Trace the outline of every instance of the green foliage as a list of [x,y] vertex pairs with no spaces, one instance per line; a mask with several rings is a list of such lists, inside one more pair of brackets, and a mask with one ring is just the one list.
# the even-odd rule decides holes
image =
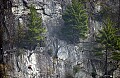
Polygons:
[[45,28],[42,27],[42,18],[39,16],[38,15],[37,11],[33,5],[31,5],[30,10],[30,18],[29,31],[28,30],[29,35],[30,39],[29,37],[30,41],[38,41],[43,39],[43,36],[39,35],[45,32]]
[[79,65],[75,65],[73,68],[73,73],[75,74],[79,72],[80,70],[80,66]]
[[65,76],[65,78],[74,78],[72,74],[68,73],[66,73]]
[[19,39],[21,39],[25,37],[25,35],[24,26],[21,24],[19,24],[17,30],[18,35]]
[[43,33],[47,32],[46,31],[46,29],[42,27],[42,17],[40,17],[38,13],[37,12],[37,11],[33,5],[30,6],[30,10],[29,19],[28,30],[26,34],[25,39],[27,44],[31,44],[28,46],[32,46],[35,45],[44,39]]
[[102,56],[104,54],[101,52],[97,52],[96,51],[95,56]]
[[43,41],[44,37],[43,33],[47,32],[46,31],[46,30],[42,25],[42,18],[37,12],[37,11],[33,5],[32,4],[29,8],[30,10],[30,14],[28,15],[29,17],[29,21],[28,19],[29,24],[27,25],[28,29],[29,30],[25,30],[25,26],[23,26],[23,25],[19,23],[19,25],[17,31],[18,35],[17,33],[18,38],[17,36],[18,39],[16,40],[17,42],[17,44],[19,48],[23,48],[30,49],[30,50],[34,49],[38,42],[39,43],[42,45],[43,45]]
[[71,44],[78,43],[79,42],[79,38],[85,39],[87,36],[88,25],[87,27],[88,19],[88,17],[86,13],[86,11],[83,4],[77,0],[72,0],[72,4],[67,6],[66,12],[62,15],[64,22],[65,25],[64,26],[61,30],[62,34],[64,40]]
[[113,28],[114,24],[110,19],[107,19],[106,21],[106,25],[105,23],[106,27],[105,25],[102,30],[99,30],[99,33],[97,37],[96,36],[96,41],[101,44],[106,48],[106,47],[113,50],[115,49],[116,50],[120,49],[120,41],[119,43],[120,37],[117,35],[116,34],[118,30],[118,29],[114,27]]
[[112,55],[112,57],[111,57],[113,60],[120,61],[120,52],[113,52]]
[[101,29],[103,30],[99,30],[99,33],[96,37],[96,42],[100,43],[98,44],[102,46],[100,47],[97,48],[101,48],[102,47],[102,49],[100,50],[102,54],[102,51],[108,49],[106,50],[110,50],[108,51],[114,53],[112,55],[112,59],[116,60],[114,59],[118,60],[117,59],[119,60],[119,55],[117,54],[118,55],[114,55],[118,52],[120,52],[120,36],[118,35],[117,34],[118,30],[119,32],[118,28],[113,27],[116,25],[109,19],[111,18],[107,18],[105,22],[105,26]]
[[16,33],[17,36],[15,40],[16,42],[18,47],[22,46],[22,41],[23,43],[26,32],[24,31],[24,27],[20,22],[17,28],[17,35]]
[[[110,10],[111,11],[110,7],[106,7],[106,6],[101,4],[101,8],[103,8],[98,12],[94,14],[94,20],[102,22],[104,20],[111,15],[110,12],[111,14]],[[100,5],[99,4],[99,6],[100,6]]]

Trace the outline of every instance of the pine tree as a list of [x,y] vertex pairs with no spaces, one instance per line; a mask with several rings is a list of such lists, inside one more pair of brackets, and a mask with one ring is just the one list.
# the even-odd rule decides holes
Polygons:
[[67,8],[64,14],[62,15],[64,22],[65,25],[64,26],[61,30],[63,37],[64,40],[71,44],[78,43],[80,38],[85,39],[87,36],[88,25],[87,27],[88,18],[86,17],[88,17],[86,13],[86,11],[83,4],[79,1],[77,0],[72,0],[72,4],[67,6]]
[[37,11],[33,5],[31,5],[30,10],[30,20],[29,29],[29,33],[31,34],[30,37],[31,41],[32,39],[31,38],[35,39],[35,41],[38,41],[43,39],[43,36],[39,35],[45,32],[45,28],[42,27],[42,18],[39,16],[38,15]]
[[117,67],[117,63],[115,66],[115,67],[109,70],[108,69],[108,56],[110,60],[110,57],[112,61],[116,61],[114,60],[119,61],[120,59],[119,55],[120,57],[120,36],[116,34],[118,33],[117,32],[120,30],[118,28],[114,27],[115,25],[111,20],[110,18],[107,18],[101,31],[100,29],[99,32],[97,36],[96,37],[96,42],[97,42],[99,47],[96,48],[99,49],[95,51],[97,52],[98,50],[100,54],[100,51],[102,55],[105,56],[105,74],[103,75],[112,75],[115,69],[116,71]]
[[104,48],[108,48],[108,49],[113,51],[118,50],[120,50],[120,37],[118,34],[117,36],[117,31],[118,33],[119,29],[112,26],[116,25],[108,18],[104,24],[106,25],[104,26],[103,26],[102,30],[99,30],[99,33],[96,37],[96,41],[101,44]]
[[23,42],[22,47],[23,45],[28,47],[26,48],[28,49],[32,49],[30,50],[34,49],[37,44],[37,43],[41,43],[39,42],[44,39],[44,37],[43,32],[44,34],[46,30],[42,25],[42,17],[38,15],[40,14],[37,13],[37,11],[33,5],[32,5],[28,8],[30,9],[29,20],[28,29],[26,33],[25,32],[25,37],[22,39],[25,40],[21,42]]

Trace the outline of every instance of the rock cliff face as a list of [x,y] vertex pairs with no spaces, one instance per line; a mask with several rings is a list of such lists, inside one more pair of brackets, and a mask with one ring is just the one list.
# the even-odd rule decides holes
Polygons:
[[[57,34],[60,28],[64,23],[62,19],[62,13],[65,11],[66,5],[71,3],[71,0],[23,0],[26,1],[28,4],[29,7],[31,4],[35,5],[37,10],[42,16],[43,24],[42,24],[45,28],[46,26],[47,31],[45,35],[46,37],[45,42],[46,46],[42,47],[41,47],[38,45],[35,50],[31,51],[23,49],[20,49],[20,51],[6,51],[5,58],[6,58],[5,60],[9,66],[9,70],[8,74],[9,78],[65,78],[65,75],[69,75],[70,73],[74,78],[74,76],[77,77],[90,78],[89,73],[86,73],[86,65],[83,65],[87,63],[85,62],[86,56],[84,56],[83,49],[82,50],[83,45],[81,44],[75,46],[73,45],[68,44],[57,37]],[[25,17],[23,17],[29,13],[29,11],[24,5],[22,0],[14,0],[13,3],[14,7],[13,5],[12,11],[15,16],[15,21],[22,20],[21,22],[26,23]],[[79,69],[82,71],[77,72],[76,76],[73,72],[73,68],[78,65],[79,65]],[[52,54],[52,56],[48,53],[51,52]],[[20,16],[20,20],[19,18]]]
[[[65,9],[66,5],[70,3],[70,0],[23,0],[25,1],[29,4],[26,5],[30,6],[31,4],[35,5],[37,10],[42,16],[43,24],[42,24],[45,28],[46,26],[47,31],[45,35],[46,37],[45,42],[46,46],[42,47],[41,47],[38,45],[35,50],[31,51],[23,49],[20,49],[20,51],[15,51],[17,50],[10,52],[11,51],[6,51],[5,58],[6,58],[5,60],[10,67],[9,69],[10,69],[8,73],[9,78],[65,78],[65,70],[64,61],[67,57],[67,51],[66,51],[68,47],[66,43],[60,40],[56,37],[56,33],[57,33],[61,25],[63,25],[62,15],[61,15],[62,13]],[[14,0],[13,2],[13,6],[12,11],[15,16],[15,21],[22,20],[21,22],[25,23],[26,21],[24,16],[28,14],[29,12],[29,11],[24,5],[22,0]],[[52,56],[48,53],[49,51],[52,52],[53,55]]]
[[[102,23],[95,21],[93,21],[89,16],[89,31],[90,31],[88,39],[84,40],[85,41],[81,40],[79,44],[76,45],[68,44],[64,41],[59,39],[58,34],[62,25],[64,25],[64,21],[62,19],[62,12],[63,14],[65,10],[67,5],[71,3],[71,0],[13,0],[12,5],[12,11],[14,15],[14,19],[9,13],[6,17],[8,17],[6,21],[8,21],[9,25],[7,25],[9,30],[12,31],[18,26],[18,21],[24,25],[26,25],[25,26],[27,30],[26,23],[28,22],[26,17],[29,12],[28,6],[32,5],[30,4],[34,5],[37,10],[37,11],[42,17],[42,21],[43,19],[42,25],[46,28],[47,32],[43,35],[45,35],[45,39],[43,43],[45,45],[41,46],[39,44],[34,48],[36,49],[31,51],[29,50],[23,49],[19,49],[13,46],[9,45],[4,45],[7,46],[11,47],[10,51],[9,48],[5,47],[4,57],[6,58],[4,60],[7,64],[7,70],[10,72],[7,72],[7,74],[8,78],[92,78],[91,75],[94,69],[95,68],[98,75],[103,75],[103,72],[101,72],[98,64],[97,63],[99,62],[94,62],[90,60],[92,57],[90,52],[91,48],[92,45],[87,42],[92,42],[92,40],[94,40],[93,34],[98,31],[97,30],[101,28],[100,25]],[[92,3],[92,0],[89,1],[91,1],[91,2],[87,2],[86,8],[87,7],[89,7],[88,11],[98,11],[100,10],[100,6],[95,5],[91,8]],[[14,29],[13,24],[14,23],[10,24],[13,20],[13,18],[15,22],[14,24],[15,28]],[[118,71],[115,71],[115,75],[119,73]],[[7,41],[8,37],[7,39],[6,35],[4,39]],[[9,34],[13,35],[16,34],[14,33],[16,32],[12,33]],[[97,1],[95,0],[93,0],[93,1]],[[27,5],[24,4],[28,3],[27,4]],[[94,7],[94,10],[91,10],[93,9]],[[4,34],[7,35],[7,33]],[[14,49],[11,50],[11,49],[12,48]],[[11,14],[11,9],[10,12]],[[10,19],[12,20],[7,20]],[[98,69],[97,67],[98,65]]]
[[[45,43],[47,45],[40,47],[38,44],[35,50],[31,51],[23,49],[18,52],[17,51],[13,52],[10,52],[9,56],[8,53],[5,55],[6,59],[5,61],[7,61],[10,66],[10,71],[8,72],[9,78],[68,78],[64,76],[68,75],[67,76],[71,74],[73,77],[86,78],[91,78],[90,73],[86,71],[91,71],[90,66],[86,63],[90,62],[86,59],[86,55],[87,54],[83,53],[84,49],[84,45],[81,43],[77,45],[71,45],[61,40],[57,37],[57,34],[61,26],[65,24],[64,23],[62,19],[62,13],[65,11],[66,5],[71,3],[71,0],[23,0],[26,1],[28,4],[28,6],[32,4],[36,6],[37,11],[42,15],[43,24],[42,24],[45,28],[46,26],[47,31],[45,35],[46,36]],[[19,18],[20,17],[29,13],[29,11],[24,5],[22,0],[14,0],[13,3],[14,7],[12,8],[16,18],[16,22]],[[76,69],[81,69],[77,72],[75,73],[73,72],[77,70],[74,70],[75,67],[79,67]],[[25,21],[22,17],[23,22],[25,22]]]

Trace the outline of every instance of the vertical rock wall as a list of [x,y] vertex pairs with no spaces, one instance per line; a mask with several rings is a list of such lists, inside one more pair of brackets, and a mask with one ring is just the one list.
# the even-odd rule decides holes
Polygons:
[[[68,46],[64,42],[59,40],[56,36],[56,34],[58,31],[60,26],[63,25],[62,15],[61,15],[63,11],[62,7],[64,7],[65,9],[66,4],[70,3],[70,1],[69,0],[65,0],[65,2],[61,0],[62,1],[56,0],[24,0],[27,1],[29,7],[32,4],[36,6],[37,11],[42,15],[43,22],[43,26],[46,27],[47,31],[45,36],[46,36],[45,42],[46,46],[44,47],[37,46],[35,50],[31,51],[23,49],[20,49],[19,51],[15,49],[13,51],[9,50],[6,50],[5,53],[6,53],[5,56],[6,59],[5,60],[10,67],[9,70],[8,74],[9,78],[58,78],[64,78],[64,60],[62,59],[65,59],[63,54],[60,54],[63,56],[59,56],[58,53],[62,52],[63,50],[65,51],[64,47]],[[26,22],[25,17],[29,12],[29,10],[24,6],[23,5],[22,0],[14,0],[13,2],[13,6],[12,11],[15,16],[15,22],[18,22],[21,17],[23,21],[22,22],[24,23]],[[53,56],[50,56],[48,53],[49,50],[53,50],[52,51]],[[53,58],[57,53],[58,57],[59,58]],[[17,24],[18,23],[14,24],[17,25]],[[16,28],[18,27],[16,26],[15,26]]]
[[[42,16],[43,23],[42,24],[45,28],[46,26],[47,31],[45,35],[46,36],[45,43],[46,45],[43,47],[37,46],[35,50],[31,51],[27,50],[20,50],[20,52],[18,52],[15,50],[14,52],[10,52],[10,54],[6,54],[6,60],[10,66],[10,72],[8,72],[9,78],[65,78],[66,75],[72,75],[73,77],[84,78],[91,78],[91,73],[89,72],[92,72],[91,66],[88,59],[87,52],[88,54],[87,50],[85,53],[86,48],[83,47],[87,47],[85,44],[81,43],[77,45],[71,45],[59,39],[57,34],[60,29],[61,26],[65,24],[64,23],[62,19],[62,13],[65,11],[66,5],[71,3],[71,0],[24,0],[28,2],[28,6],[32,4],[35,5],[37,10]],[[16,22],[18,18],[29,13],[29,10],[24,6],[23,5],[22,0],[14,0],[14,1],[13,14],[14,12],[16,19],[15,18]],[[90,21],[90,25],[92,25],[90,29],[91,29],[90,32],[94,32],[95,30],[95,25],[97,24],[98,26],[98,23],[91,20]],[[74,74],[75,69],[73,68],[78,67],[79,71],[75,73]],[[89,39],[85,41],[80,41],[82,42],[86,42],[92,39]],[[49,54],[49,50],[52,54],[52,55]],[[92,33],[91,33],[92,35],[94,34]],[[24,20],[23,22],[25,22]],[[94,27],[92,27],[93,25]]]

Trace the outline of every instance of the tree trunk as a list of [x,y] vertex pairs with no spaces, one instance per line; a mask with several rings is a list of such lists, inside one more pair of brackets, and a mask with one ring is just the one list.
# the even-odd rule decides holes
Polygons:
[[[108,51],[106,47],[105,58],[105,73],[106,77],[108,75],[107,67],[108,65],[107,61],[108,62],[107,56],[108,58]],[[109,78],[107,77],[104,78]]]

